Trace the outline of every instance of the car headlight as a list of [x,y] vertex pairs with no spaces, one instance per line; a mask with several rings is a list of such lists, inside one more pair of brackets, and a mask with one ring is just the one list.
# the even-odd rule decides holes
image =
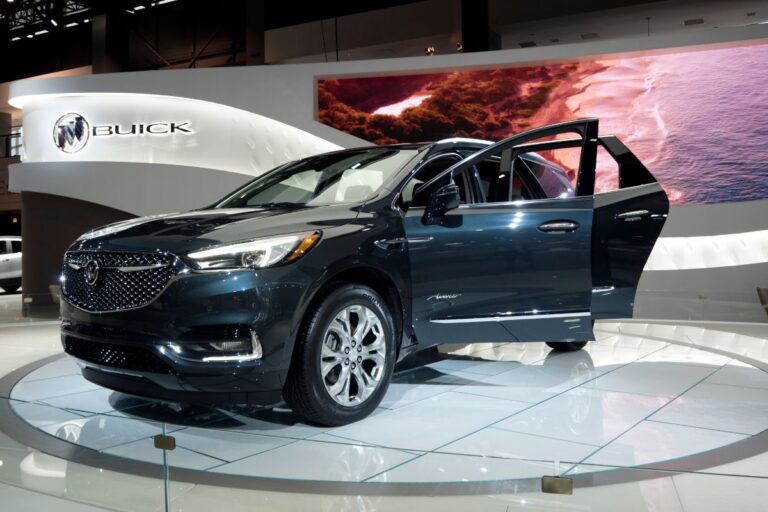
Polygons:
[[310,232],[255,240],[222,245],[188,254],[187,259],[198,269],[255,268],[264,268],[292,262],[298,260],[318,243],[321,237],[321,232]]

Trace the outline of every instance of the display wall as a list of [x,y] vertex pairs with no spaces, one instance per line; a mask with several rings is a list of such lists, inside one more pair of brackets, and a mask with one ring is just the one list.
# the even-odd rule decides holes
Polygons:
[[[640,317],[767,321],[755,289],[768,286],[768,198],[766,193],[765,148],[765,66],[759,65],[768,39],[768,24],[742,27],[504,51],[380,60],[122,73],[22,81],[11,85],[10,102],[23,109],[24,139],[28,149],[22,162],[10,167],[10,188],[15,191],[57,195],[118,210],[127,215],[144,215],[200,208],[275,164],[334,148],[372,144],[346,128],[341,130],[319,121],[318,83],[370,77],[400,77],[437,75],[449,78],[458,72],[487,74],[493,69],[574,69],[559,79],[548,78],[522,96],[541,102],[524,120],[520,111],[513,127],[489,123],[501,138],[511,129],[522,129],[567,112],[562,108],[573,108],[573,115],[600,115],[603,132],[614,131],[650,165],[676,201],[639,287],[635,312]],[[61,152],[54,137],[58,119],[69,113],[81,113],[95,126],[118,125],[123,133],[135,125],[189,121],[194,134],[159,135],[166,144],[157,144],[147,135],[114,135],[91,140],[77,153]],[[670,97],[682,100],[663,103],[659,86],[677,70],[671,63],[651,84],[645,81],[654,65],[630,66],[637,59],[671,59],[676,55],[703,55],[729,50],[746,52],[741,59],[720,58],[686,87],[680,85]],[[38,268],[23,271],[54,275],[62,254],[48,248],[48,228],[42,223],[25,233],[25,252],[41,251]],[[360,106],[361,114],[401,103],[404,92],[395,87],[359,91],[375,101]],[[693,109],[672,116],[673,108],[705,104],[692,98],[706,92],[709,99],[723,98],[700,112]],[[95,209],[93,216],[82,216],[79,231],[107,222]],[[632,102],[648,102],[655,97],[658,108],[636,108]],[[739,73],[716,75],[715,70],[732,65]],[[660,170],[664,158],[676,162],[672,171]],[[665,132],[653,124],[655,111],[664,122]],[[745,250],[757,255],[747,261],[738,257]],[[522,98],[501,89],[511,102]],[[337,105],[332,112],[342,115],[347,107]],[[618,86],[632,76],[627,92]],[[631,119],[627,112],[643,113],[644,118]],[[742,110],[730,109],[738,98]],[[434,123],[422,122],[421,127],[434,129]],[[419,89],[411,89],[405,99],[415,96]],[[478,102],[487,91],[478,87]],[[392,107],[390,114],[409,112]],[[691,79],[692,72],[674,76]],[[365,131],[356,133],[375,141]],[[425,108],[431,99],[420,99]],[[47,295],[47,286],[36,291]],[[673,251],[672,261],[663,257]]]
[[[479,70],[456,69],[449,72],[320,79],[317,84],[318,118],[322,123],[377,144],[434,140],[454,136],[498,140],[532,127],[584,117],[599,117],[601,132],[614,134],[627,143],[663,184],[673,204],[710,203],[765,199],[768,195],[768,134],[765,123],[768,114],[768,40],[733,46],[705,45],[675,51],[627,53],[619,58],[584,57],[577,60],[530,66],[498,67]],[[612,188],[609,157],[598,162],[596,191]],[[569,169],[577,155],[552,155]]]

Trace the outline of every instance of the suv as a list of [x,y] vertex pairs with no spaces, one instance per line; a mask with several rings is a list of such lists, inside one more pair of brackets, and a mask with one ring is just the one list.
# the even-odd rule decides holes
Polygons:
[[[283,397],[299,416],[317,424],[340,425],[363,418],[376,408],[385,393],[396,362],[412,352],[442,343],[545,341],[555,350],[578,350],[593,338],[593,319],[631,316],[637,283],[669,210],[667,196],[651,174],[616,137],[597,135],[598,120],[585,119],[532,130],[496,143],[463,139],[351,149],[311,157],[273,169],[213,205],[202,210],[134,219],[96,229],[81,236],[65,253],[62,276],[62,340],[65,351],[80,360],[86,379],[118,391],[169,400],[235,403],[276,403]],[[596,153],[600,145],[617,161],[620,189],[594,195]],[[561,165],[542,156],[562,147],[576,152],[579,162],[572,181]]]
[[21,286],[22,268],[21,237],[15,236],[0,236],[0,286],[6,293],[15,293]]

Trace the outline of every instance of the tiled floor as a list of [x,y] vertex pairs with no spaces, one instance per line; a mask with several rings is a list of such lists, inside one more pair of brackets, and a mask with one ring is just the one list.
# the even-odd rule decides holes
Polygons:
[[[484,344],[446,347],[429,364],[398,372],[381,406],[371,417],[351,425],[331,429],[303,424],[288,409],[240,408],[220,409],[141,400],[102,389],[81,379],[78,368],[70,359],[59,359],[28,374],[10,392],[11,408],[33,428],[107,455],[160,464],[163,453],[153,447],[152,437],[162,431],[163,422],[176,439],[177,449],[167,454],[170,466],[232,475],[304,480],[359,482],[450,482],[529,478],[569,471],[578,473],[668,461],[738,443],[768,429],[768,377],[760,369],[709,349],[713,338],[721,351],[756,338],[733,333],[718,338],[702,327],[625,323],[598,325],[597,340],[579,353],[552,353],[542,344]],[[757,340],[747,350],[759,356]]]

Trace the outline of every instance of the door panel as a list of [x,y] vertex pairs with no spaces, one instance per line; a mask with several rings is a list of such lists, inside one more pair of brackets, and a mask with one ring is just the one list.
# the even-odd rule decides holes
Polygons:
[[[591,335],[589,308],[591,298],[590,253],[592,213],[592,197],[463,206],[446,214],[441,225],[424,225],[421,220],[423,209],[411,209],[404,220],[412,271],[414,324],[419,341],[427,343],[483,341],[588,339]],[[575,229],[545,230],[540,227],[565,223],[576,224]]]
[[[423,185],[423,190],[432,190],[452,176],[468,175],[477,177],[476,166],[491,159],[498,161],[499,177],[483,196],[494,197],[487,203],[463,205],[446,213],[439,224],[426,225],[422,222],[423,208],[410,208],[403,219],[411,265],[414,327],[420,344],[510,341],[576,341],[592,339],[590,308],[592,294],[591,259],[594,173],[597,138],[597,120],[588,119],[537,128],[484,148]],[[524,193],[524,183],[536,180],[511,166],[516,153],[527,150],[525,144],[547,138],[542,144],[580,148],[579,173],[576,187],[580,197],[545,198]],[[557,140],[563,134],[578,134],[580,139]],[[493,187],[506,189],[489,193]],[[481,190],[479,181],[474,188]]]
[[669,205],[666,194],[657,182],[595,195],[593,254],[593,264],[592,268],[593,286],[592,308],[595,318],[610,318],[631,317],[638,283],[651,251],[662,229],[668,213]]
[[652,174],[624,144],[612,135],[598,138],[600,144],[611,154],[618,166],[619,190],[595,195],[594,227],[592,252],[593,256],[592,272],[593,284],[592,311],[595,318],[616,318],[632,316],[637,286],[646,262],[667,218],[669,207],[667,195]]

